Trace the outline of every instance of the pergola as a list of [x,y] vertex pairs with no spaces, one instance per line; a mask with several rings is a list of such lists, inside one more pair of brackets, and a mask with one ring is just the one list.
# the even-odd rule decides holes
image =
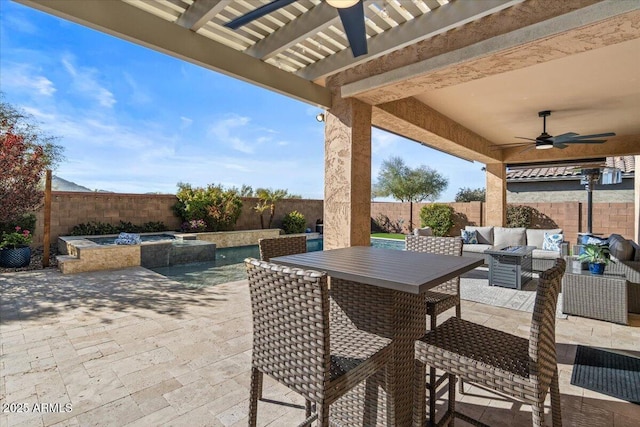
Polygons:
[[[369,244],[371,187],[371,131],[372,125],[462,158],[486,164],[487,224],[504,226],[506,209],[506,165],[553,162],[640,154],[640,0],[364,0],[368,53],[354,58],[335,8],[319,0],[298,0],[234,30],[223,25],[269,1],[243,0],[15,0],[26,5],[243,80],[325,109],[325,249]],[[546,129],[553,135],[571,131],[583,134],[616,132],[605,144],[575,144],[564,149],[526,150],[501,145],[516,142],[515,136],[535,138],[543,129],[537,111],[552,110]],[[635,194],[636,239],[640,237],[640,174],[636,173]]]

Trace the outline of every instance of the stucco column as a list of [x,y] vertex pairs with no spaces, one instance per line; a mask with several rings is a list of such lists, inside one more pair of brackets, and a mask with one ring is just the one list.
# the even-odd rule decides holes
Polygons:
[[634,159],[635,163],[634,178],[634,228],[635,232],[634,237],[635,242],[640,243],[640,169],[639,171],[640,163],[640,155],[636,155]]
[[486,225],[499,226],[506,226],[506,167],[504,163],[488,163],[486,166]]
[[370,245],[371,209],[371,124],[372,106],[354,99],[343,99],[338,96],[334,96],[331,110],[327,112],[325,119],[325,177],[324,206],[324,249],[332,249],[353,246]]

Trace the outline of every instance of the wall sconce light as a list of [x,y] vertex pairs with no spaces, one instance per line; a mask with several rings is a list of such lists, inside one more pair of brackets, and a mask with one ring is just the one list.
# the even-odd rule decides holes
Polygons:
[[320,113],[316,115],[316,120],[319,122],[324,122],[325,120],[325,115],[324,113]]

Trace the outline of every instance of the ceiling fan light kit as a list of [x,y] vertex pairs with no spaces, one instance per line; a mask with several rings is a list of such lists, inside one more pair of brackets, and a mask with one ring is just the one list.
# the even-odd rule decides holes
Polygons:
[[354,6],[360,0],[326,0],[326,3],[335,8],[348,8]]

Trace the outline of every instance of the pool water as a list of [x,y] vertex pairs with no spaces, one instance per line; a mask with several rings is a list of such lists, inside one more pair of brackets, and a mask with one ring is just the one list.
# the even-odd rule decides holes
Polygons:
[[[191,288],[198,288],[247,279],[243,262],[246,257],[259,258],[259,249],[257,245],[222,248],[216,250],[216,261],[208,262],[185,264],[156,268],[152,270],[171,279],[182,283]],[[375,247],[400,250],[404,250],[405,244],[404,240],[376,238],[371,238],[371,246]],[[323,250],[323,239],[308,239],[307,244],[307,252]]]
[[[165,241],[176,240],[175,236],[168,234],[141,234],[140,237],[142,242],[150,242]],[[110,236],[108,237],[87,237],[86,239],[91,241],[99,245],[115,245],[115,239],[119,236]]]
[[[213,262],[205,262],[177,265],[166,267],[153,268],[152,270],[169,278],[182,283],[189,287],[197,288],[246,279],[246,271],[243,263],[244,259],[249,257],[256,258],[260,258],[258,245],[250,245],[248,246],[232,247],[216,249],[216,260]],[[307,239],[307,252],[318,251],[323,249],[323,239]]]

